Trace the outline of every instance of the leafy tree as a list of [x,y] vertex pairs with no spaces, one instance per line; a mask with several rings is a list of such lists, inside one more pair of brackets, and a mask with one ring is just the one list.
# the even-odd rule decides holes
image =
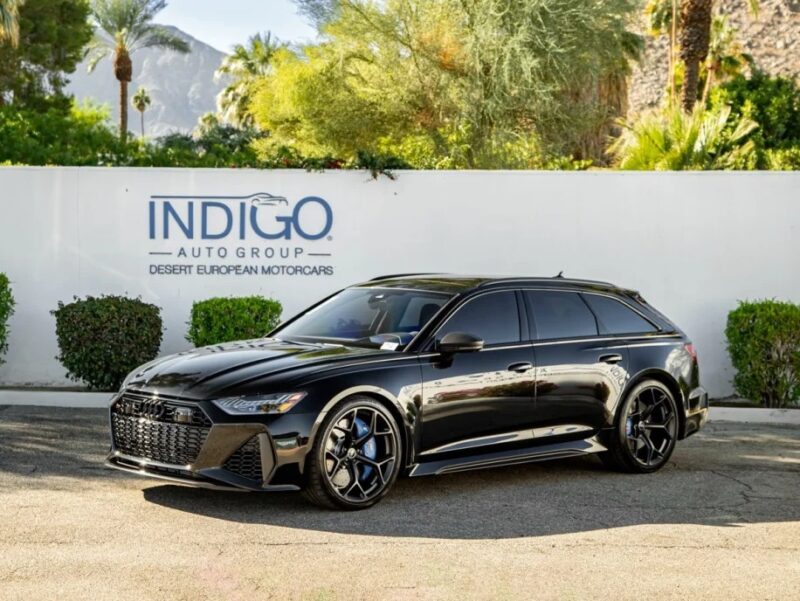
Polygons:
[[132,98],[132,104],[136,110],[140,112],[141,126],[141,136],[143,140],[145,135],[144,122],[144,113],[151,103],[151,99],[145,88],[139,88]]
[[273,136],[259,148],[267,154],[277,147],[290,145],[305,153],[353,156],[357,149],[395,154],[423,149],[429,160],[462,167],[531,166],[540,156],[580,150],[587,136],[594,136],[620,112],[627,61],[639,47],[639,39],[625,29],[639,3],[634,0],[393,0],[377,3],[361,0],[341,0],[337,2],[301,2],[307,7],[322,7],[321,43],[306,46],[296,54],[286,49],[275,53],[272,73],[262,79],[251,106],[257,123]]
[[[0,103],[12,102],[20,106],[31,106],[45,109],[49,106],[59,105],[64,109],[68,108],[68,101],[62,96],[62,91],[67,82],[66,75],[73,72],[84,56],[84,47],[92,37],[92,28],[88,21],[89,8],[87,0],[25,0],[24,4],[17,1],[18,8],[19,43],[16,47],[7,41],[0,40]],[[0,0],[6,7],[10,6],[7,0]]]
[[188,53],[190,49],[187,43],[164,27],[151,23],[156,14],[166,7],[166,0],[92,0],[91,6],[93,19],[98,29],[106,35],[96,35],[90,50],[91,54],[89,70],[93,71],[102,59],[113,53],[113,70],[120,87],[120,120],[119,124],[121,141],[126,141],[128,128],[128,85],[132,77],[132,62],[131,55],[141,48],[157,47],[184,53]]
[[231,124],[252,127],[254,123],[253,116],[249,109],[256,82],[269,74],[276,51],[283,46],[268,32],[264,34],[257,34],[249,38],[247,45],[236,44],[231,55],[226,56],[216,74],[218,80],[227,77],[232,80],[218,96],[218,107],[223,119]]
[[100,165],[119,164],[127,151],[107,125],[108,112],[89,105],[74,107],[66,111],[60,107],[51,107],[44,110],[12,105],[0,106],[0,163],[6,162],[29,165]]
[[618,168],[624,170],[711,170],[753,168],[755,157],[755,147],[752,136],[759,124],[747,118],[731,119],[731,109],[727,106],[708,111],[698,108],[688,114],[676,107],[663,111],[643,115],[640,119],[627,127],[611,147]]
[[338,13],[340,0],[293,0],[298,7],[298,12],[306,17],[315,25],[320,28],[334,20]]
[[19,25],[18,21],[19,13],[19,0],[0,0],[0,41],[9,40],[12,46],[17,46],[19,39]]

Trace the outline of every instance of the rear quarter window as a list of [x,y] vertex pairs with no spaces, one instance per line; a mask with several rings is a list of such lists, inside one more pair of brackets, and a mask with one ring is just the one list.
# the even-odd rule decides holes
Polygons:
[[601,335],[605,334],[612,335],[646,333],[658,331],[657,327],[648,320],[622,302],[610,297],[594,294],[582,294],[583,298],[592,310],[597,318],[598,328]]

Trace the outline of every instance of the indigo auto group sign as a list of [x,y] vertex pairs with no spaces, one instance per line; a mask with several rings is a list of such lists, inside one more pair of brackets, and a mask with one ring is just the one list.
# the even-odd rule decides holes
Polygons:
[[263,192],[240,196],[222,195],[151,195],[148,204],[149,274],[155,276],[334,276],[330,245],[334,220],[333,210],[326,200],[318,196],[307,196],[294,201],[286,197]]

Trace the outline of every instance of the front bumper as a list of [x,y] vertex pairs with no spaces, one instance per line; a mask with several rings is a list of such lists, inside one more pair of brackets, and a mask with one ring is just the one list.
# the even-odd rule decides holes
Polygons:
[[277,445],[266,424],[257,421],[241,423],[202,402],[192,402],[174,397],[166,397],[149,393],[126,391],[111,401],[110,414],[112,446],[105,465],[131,473],[158,478],[185,485],[227,490],[270,491],[300,490],[298,478],[285,479],[285,474],[276,476],[282,466],[299,467],[306,451],[299,436],[281,438]]

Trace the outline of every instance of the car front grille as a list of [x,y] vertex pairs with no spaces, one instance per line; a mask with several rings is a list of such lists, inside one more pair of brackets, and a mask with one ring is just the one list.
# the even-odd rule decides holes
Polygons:
[[195,461],[204,443],[211,425],[211,421],[200,408],[177,403],[172,400],[134,392],[125,392],[113,406],[111,412],[112,433],[115,449],[127,455],[173,465],[190,465]]
[[238,449],[234,454],[229,457],[224,466],[228,470],[248,479],[262,481],[262,472],[260,446],[257,436],[254,436]]

